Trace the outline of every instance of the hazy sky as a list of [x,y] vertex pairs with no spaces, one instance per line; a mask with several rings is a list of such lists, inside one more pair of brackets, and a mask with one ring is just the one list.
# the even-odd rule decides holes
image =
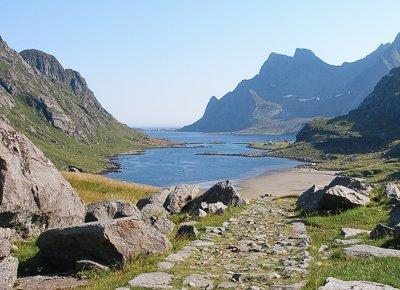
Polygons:
[[374,50],[381,43],[392,42],[400,29],[400,0],[299,1],[206,0],[122,1],[78,0],[38,1],[0,0],[0,34],[11,47],[18,51],[29,48],[36,48],[56,56],[63,66],[81,72],[98,99],[108,111],[120,120],[132,126],[178,126],[190,123],[201,116],[210,97],[214,95],[219,98],[233,89],[241,80],[254,76],[272,51],[292,55],[296,47],[310,48],[321,58],[331,64],[340,64],[345,61],[352,61],[362,57]]

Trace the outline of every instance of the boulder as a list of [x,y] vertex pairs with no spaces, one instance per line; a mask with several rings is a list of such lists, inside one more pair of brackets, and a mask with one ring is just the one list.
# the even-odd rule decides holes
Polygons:
[[143,219],[143,216],[140,210],[134,205],[122,200],[105,200],[103,201],[95,202],[88,205],[85,218],[85,222],[89,222],[100,221],[119,218],[128,217],[133,217],[139,220]]
[[184,237],[195,238],[200,234],[195,226],[196,225],[188,224],[184,224],[180,226],[177,232],[177,237]]
[[373,246],[367,245],[354,245],[343,250],[346,255],[360,257],[389,257],[400,258],[400,250],[390,249]]
[[166,216],[168,215],[168,211],[164,208],[164,204],[168,196],[171,191],[171,188],[165,188],[160,191],[156,193],[150,195],[139,200],[136,205],[141,211],[143,215],[149,218],[151,216]]
[[394,227],[400,223],[400,205],[396,204],[398,205],[393,206],[390,212],[388,222],[388,226],[390,227]]
[[321,190],[317,188],[314,184],[311,188],[304,192],[299,196],[297,201],[296,204],[297,208],[302,209],[308,211],[315,211],[319,209],[319,202],[322,197],[324,193],[324,190]]
[[37,241],[41,254],[56,266],[63,269],[71,268],[75,266],[76,261],[85,259],[97,262],[101,264],[113,267],[122,268],[130,259],[138,254],[145,253],[163,253],[167,251],[171,248],[171,244],[165,236],[147,222],[130,217],[117,219],[88,223],[77,226],[59,229],[48,230],[40,235]]
[[189,210],[196,211],[200,208],[202,208],[201,204],[204,203],[210,204],[220,202],[227,206],[240,206],[244,205],[248,202],[243,199],[230,182],[229,180],[219,182],[213,186],[207,191],[189,203],[186,207]]
[[8,239],[0,239],[0,259],[1,259],[8,256],[10,254],[11,248],[11,244]]
[[202,209],[198,209],[198,214],[197,215],[201,218],[203,218],[207,216],[207,212]]
[[396,185],[392,183],[387,183],[385,187],[385,195],[388,199],[392,199],[397,200],[395,199],[400,199],[400,191]]
[[185,206],[195,198],[201,194],[199,186],[193,185],[188,185],[184,184],[182,185],[178,185],[172,188],[164,203],[164,208],[170,212],[170,213],[175,214],[180,213]]
[[5,290],[9,289],[13,289],[14,284],[17,278],[18,260],[19,259],[9,256],[0,260],[0,289]]
[[330,277],[326,280],[326,282],[324,286],[318,288],[318,290],[341,290],[356,289],[381,290],[393,290],[397,289],[387,285],[372,282],[364,281],[345,281]]
[[218,203],[212,203],[208,204],[208,213],[215,214],[221,214],[225,212],[227,208],[227,207],[224,203],[220,202],[216,202]]
[[338,185],[328,189],[321,198],[319,202],[319,209],[324,210],[338,210],[350,208],[358,206],[365,206],[370,203],[370,199],[366,196],[346,187]]
[[172,221],[165,217],[151,217],[149,220],[152,226],[153,226],[162,233],[166,235],[168,235],[174,231],[175,225]]
[[384,237],[393,235],[395,231],[395,229],[387,226],[383,224],[379,224],[371,231],[370,236],[370,238],[375,239],[383,238]]
[[371,187],[366,185],[362,182],[357,179],[345,176],[338,176],[327,186],[326,186],[325,190],[340,185],[338,186],[343,186],[353,190],[357,192],[358,193],[365,195],[369,195],[370,192],[372,188]]
[[151,273],[147,273],[141,274],[136,277],[128,282],[129,286],[134,287],[141,288],[162,289],[167,289],[174,288],[170,285],[171,281],[172,283],[173,275],[162,272],[149,272]]
[[25,237],[37,234],[47,229],[68,226],[83,223],[85,212],[84,204],[72,187],[61,175],[50,160],[27,138],[0,119],[0,185],[0,226],[4,228],[11,228],[16,230],[18,235]]
[[341,230],[341,234],[345,237],[344,238],[354,237],[361,234],[370,234],[370,231],[354,228],[342,228]]

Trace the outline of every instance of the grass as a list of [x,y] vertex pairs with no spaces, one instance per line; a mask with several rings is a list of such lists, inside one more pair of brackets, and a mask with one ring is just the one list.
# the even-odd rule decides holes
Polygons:
[[79,195],[86,204],[102,200],[111,199],[121,199],[132,203],[136,203],[140,199],[159,190],[159,188],[147,185],[144,185],[119,181],[104,176],[85,173],[79,173],[63,172],[62,174],[78,193]]
[[[349,257],[344,255],[342,246],[335,246],[333,242],[336,238],[343,238],[340,234],[341,228],[346,227],[358,228],[367,230],[371,230],[379,223],[386,223],[388,218],[389,208],[385,203],[374,203],[370,206],[351,209],[338,214],[314,215],[305,216],[305,221],[311,241],[310,253],[314,258],[310,268],[310,272],[308,282],[304,289],[316,289],[323,284],[328,277],[333,277],[344,280],[363,280],[386,284],[396,287],[400,287],[400,281],[398,278],[400,274],[400,259],[390,258],[359,258]],[[388,238],[373,240],[366,235],[362,235],[356,238],[362,239],[362,243],[378,246],[383,246],[388,242]],[[327,257],[317,251],[321,245],[328,245],[331,255]]]
[[291,144],[288,142],[284,141],[280,141],[278,142],[272,142],[271,144],[262,142],[258,142],[250,144],[248,147],[251,148],[265,150],[275,150],[285,148],[289,146]]

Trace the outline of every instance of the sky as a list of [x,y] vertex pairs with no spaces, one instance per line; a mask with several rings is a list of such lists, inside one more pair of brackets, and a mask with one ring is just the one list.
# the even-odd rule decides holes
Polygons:
[[189,124],[201,117],[211,96],[219,98],[235,88],[241,80],[253,77],[258,71],[271,52],[293,55],[296,48],[309,48],[319,57],[328,63],[338,65],[346,61],[353,61],[363,57],[374,50],[382,43],[392,42],[400,30],[400,0],[338,0],[332,1],[302,0],[259,0],[108,0],[57,0],[0,0],[0,35],[16,52],[32,47],[54,55],[65,68],[72,68],[82,74],[102,105],[119,120],[133,127],[177,127]]

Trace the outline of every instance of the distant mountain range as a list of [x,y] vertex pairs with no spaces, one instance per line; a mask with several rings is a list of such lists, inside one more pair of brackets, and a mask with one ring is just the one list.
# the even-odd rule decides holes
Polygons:
[[35,143],[60,168],[64,168],[68,165],[79,166],[87,170],[94,171],[103,170],[107,162],[106,158],[118,153],[130,151],[136,148],[150,146],[153,141],[144,134],[129,128],[112,117],[99,103],[81,75],[76,71],[69,69],[64,69],[55,57],[38,50],[33,49],[25,50],[19,53],[11,49],[0,37],[0,115]]
[[279,133],[296,132],[300,130],[306,121],[316,117],[334,117],[345,114],[358,106],[373,89],[377,82],[393,68],[400,66],[400,33],[392,43],[382,44],[373,52],[361,60],[336,66],[327,64],[316,56],[312,51],[305,49],[297,49],[293,57],[272,53],[262,67],[258,75],[249,80],[242,81],[233,91],[228,93],[219,100],[213,96],[210,100],[203,117],[194,123],[181,129],[183,131],[220,132],[267,133]]

